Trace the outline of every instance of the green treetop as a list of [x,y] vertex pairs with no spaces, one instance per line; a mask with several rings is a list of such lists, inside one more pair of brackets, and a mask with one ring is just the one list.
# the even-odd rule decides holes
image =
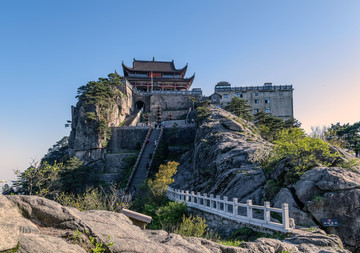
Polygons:
[[250,112],[251,110],[251,106],[247,104],[245,100],[237,97],[234,97],[231,101],[225,108],[227,110],[237,116],[244,119],[249,121],[253,119],[253,117]]

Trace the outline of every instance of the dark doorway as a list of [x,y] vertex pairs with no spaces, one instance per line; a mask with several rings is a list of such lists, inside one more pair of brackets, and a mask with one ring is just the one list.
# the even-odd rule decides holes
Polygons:
[[144,111],[145,109],[145,103],[142,101],[137,101],[135,105],[136,109],[140,110],[142,107]]

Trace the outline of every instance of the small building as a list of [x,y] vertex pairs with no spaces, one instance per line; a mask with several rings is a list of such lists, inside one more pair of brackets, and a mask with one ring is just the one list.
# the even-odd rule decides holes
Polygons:
[[194,80],[195,74],[189,78],[184,78],[187,70],[187,65],[179,70],[175,66],[174,61],[169,62],[163,61],[155,61],[155,58],[151,61],[139,61],[134,58],[132,68],[129,67],[122,63],[123,70],[124,74],[124,78],[134,87],[141,91],[188,91]]
[[[293,117],[293,89],[292,85],[271,85],[273,84],[268,82],[261,86],[251,86],[231,87],[230,83],[223,81],[215,84],[215,93],[209,97],[216,99],[218,99],[215,94],[217,94],[222,97],[220,97],[220,107],[224,108],[231,102],[232,98],[237,97],[245,100],[252,108],[251,112],[254,114],[258,112],[263,111],[279,118],[286,120]],[[211,103],[214,103],[211,98]]]

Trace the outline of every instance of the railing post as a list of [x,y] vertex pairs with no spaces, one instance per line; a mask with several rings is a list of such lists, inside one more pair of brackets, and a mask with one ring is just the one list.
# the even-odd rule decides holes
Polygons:
[[199,192],[197,192],[197,205],[200,206],[201,206],[201,193]]
[[251,221],[253,219],[252,206],[252,200],[247,200],[247,218]]
[[213,205],[214,201],[214,195],[212,194],[210,194],[210,208],[213,209],[214,207],[214,203]]
[[185,194],[185,202],[189,202],[189,191],[186,191]]
[[204,196],[203,201],[205,207],[208,207],[207,202],[207,193],[204,193],[203,196]]
[[195,204],[195,195],[194,191],[191,191],[191,202],[194,206]]
[[224,212],[227,213],[228,213],[228,207],[227,200],[228,202],[228,197],[224,196],[223,198],[224,202]]
[[237,207],[238,199],[237,198],[233,198],[233,215],[236,216],[238,215],[238,205]]
[[264,220],[266,224],[270,223],[270,209],[269,211],[270,206],[270,202],[266,201],[265,203],[264,201]]
[[216,209],[219,213],[220,209],[220,195],[216,195]]
[[288,229],[289,227],[289,210],[288,205],[287,203],[283,203],[282,206],[282,221],[284,229]]
[[185,194],[183,189],[182,191],[181,189],[181,196],[180,194],[181,198],[180,200],[183,201],[185,200],[184,195]]

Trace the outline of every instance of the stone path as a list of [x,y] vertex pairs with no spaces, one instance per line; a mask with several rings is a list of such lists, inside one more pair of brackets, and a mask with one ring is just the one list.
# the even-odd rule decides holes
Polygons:
[[154,152],[155,146],[155,140],[157,140],[160,134],[160,129],[153,129],[151,133],[149,138],[151,143],[146,145],[135,174],[133,179],[129,188],[131,192],[133,191],[133,187],[135,184],[136,189],[139,189],[140,185],[145,182],[147,171],[147,165],[150,164],[150,154]]
[[133,122],[137,115],[140,110],[139,108],[138,110],[137,110],[129,116],[128,116],[123,125],[124,126],[130,126],[132,122]]

